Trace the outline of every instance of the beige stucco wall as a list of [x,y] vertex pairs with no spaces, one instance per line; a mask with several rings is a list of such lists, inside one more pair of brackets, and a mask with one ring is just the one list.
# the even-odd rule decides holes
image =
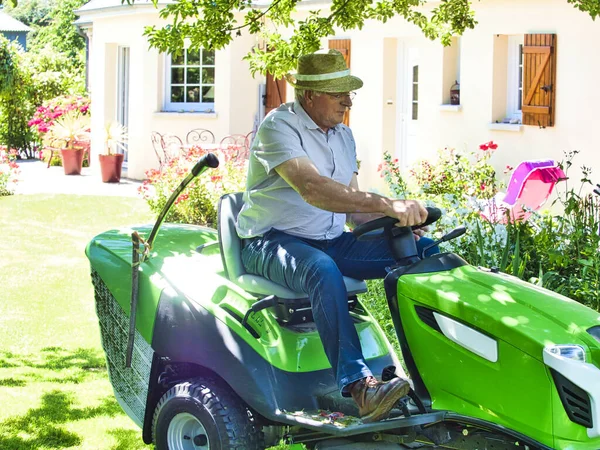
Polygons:
[[[401,46],[418,48],[420,56],[419,111],[417,147],[405,163],[409,165],[418,158],[433,157],[439,148],[450,146],[465,151],[477,150],[480,143],[493,140],[500,145],[491,161],[501,174],[507,164],[514,166],[524,159],[563,159],[563,152],[577,149],[581,152],[570,175],[572,179],[579,179],[577,168],[584,164],[593,168],[596,179],[600,180],[600,155],[596,149],[597,133],[593,124],[594,112],[600,100],[600,90],[596,88],[600,71],[600,24],[562,0],[529,0],[520,2],[487,0],[473,3],[478,24],[474,30],[467,31],[459,40],[458,69],[448,63],[448,53],[440,44],[426,40],[419,31],[396,18],[386,24],[369,24],[361,31],[346,34],[352,41],[352,72],[364,79],[365,85],[355,100],[351,120],[351,126],[357,138],[359,159],[364,163],[360,178],[362,186],[382,188],[381,178],[373,170],[379,164],[383,150],[390,149],[389,126],[400,127],[401,116],[391,121],[387,114],[394,114],[386,102],[388,97],[382,94],[385,85],[389,85],[389,66],[394,64],[389,48],[393,39]],[[543,129],[533,126],[512,127],[517,131],[490,130],[490,123],[504,116],[506,92],[506,36],[527,33],[555,33],[557,37],[556,126]],[[447,95],[448,80],[455,76],[447,71],[460,73],[462,110],[458,111],[444,111],[440,107]]]
[[[338,32],[336,38],[351,38],[352,72],[363,79],[365,84],[354,101],[350,124],[356,137],[358,157],[362,162],[359,178],[362,187],[383,190],[384,185],[376,170],[385,151],[395,154],[406,168],[420,158],[432,158],[438,148],[449,146],[465,151],[476,150],[480,143],[495,140],[500,147],[491,160],[501,173],[507,163],[513,166],[525,159],[548,158],[562,159],[564,151],[577,149],[582,152],[575,164],[591,166],[600,180],[600,157],[595,149],[596,134],[593,124],[595,106],[600,102],[600,91],[596,87],[600,72],[600,24],[562,0],[487,0],[473,3],[478,25],[456,40],[451,50],[427,39],[417,28],[396,17],[386,23],[370,22],[360,31]],[[127,44],[131,49],[130,177],[143,178],[145,169],[158,165],[149,140],[150,131],[172,132],[184,137],[188,130],[198,127],[211,129],[219,139],[227,134],[246,133],[251,130],[258,105],[258,85],[263,79],[250,77],[247,63],[241,59],[256,42],[251,36],[236,39],[232,45],[217,53],[216,114],[160,113],[164,92],[164,58],[155,50],[151,50],[142,34],[144,26],[159,22],[155,9],[138,7],[134,13],[102,14],[93,19],[91,78],[93,106],[93,153],[102,147],[99,131],[106,120],[114,119],[116,106],[116,47]],[[556,126],[543,129],[532,126],[514,127],[516,131],[490,130],[490,123],[503,116],[506,102],[506,44],[508,35],[521,35],[527,33],[557,33]],[[410,49],[417,49],[419,56],[419,118],[415,125],[417,145],[404,155],[399,149],[406,138],[406,116],[397,107],[406,96],[401,82],[408,74],[400,62]],[[458,112],[445,110],[439,107],[448,100],[450,83],[460,76],[461,108]],[[298,20],[306,15],[306,11],[299,11]],[[314,4],[306,8],[318,9]]]
[[[162,112],[164,100],[165,55],[149,47],[147,39],[143,36],[144,26],[161,23],[157,11],[151,7],[133,7],[128,11],[122,7],[92,15],[90,66],[90,88],[92,100],[92,159],[103,149],[102,129],[107,121],[115,120],[117,116],[117,55],[119,46],[128,46],[130,50],[129,158],[127,176],[134,179],[144,179],[146,169],[158,167],[158,161],[151,144],[150,135],[152,131],[175,134],[183,140],[191,129],[198,128],[209,129],[214,133],[217,143],[226,136],[232,134],[246,134],[252,130],[258,107],[258,84],[263,81],[261,77],[251,78],[248,63],[241,59],[255,43],[255,38],[251,36],[238,37],[225,49],[216,52],[215,61],[215,113],[198,113]],[[92,168],[99,169],[98,165],[92,164]]]

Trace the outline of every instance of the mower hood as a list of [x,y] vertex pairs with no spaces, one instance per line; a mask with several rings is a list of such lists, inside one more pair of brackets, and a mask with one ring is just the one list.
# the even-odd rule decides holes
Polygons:
[[503,273],[495,273],[489,270],[466,265],[448,271],[431,273],[414,273],[401,276],[398,281],[399,298],[403,296],[410,298],[417,304],[447,316],[471,327],[494,339],[504,341],[541,361],[543,360],[543,349],[547,346],[555,344],[572,344],[581,345],[585,350],[589,361],[600,367],[600,342],[587,330],[600,325],[600,314],[593,310],[573,300],[548,290]]

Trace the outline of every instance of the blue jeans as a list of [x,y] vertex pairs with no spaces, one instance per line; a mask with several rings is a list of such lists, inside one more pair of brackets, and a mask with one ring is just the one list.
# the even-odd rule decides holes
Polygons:
[[[252,239],[242,250],[242,260],[247,272],[261,276],[295,291],[306,293],[311,303],[315,323],[329,361],[334,371],[338,385],[343,395],[347,395],[344,390],[345,386],[372,374],[365,361],[356,330],[348,311],[347,296],[343,276],[359,279],[376,279],[386,277],[386,268],[395,265],[388,244],[384,239],[364,241],[357,241],[353,234],[346,232],[337,238],[329,240],[315,240],[296,237],[277,230],[272,229],[263,236]],[[419,250],[434,241],[423,237],[416,243]],[[437,246],[428,250],[427,255],[439,252]]]

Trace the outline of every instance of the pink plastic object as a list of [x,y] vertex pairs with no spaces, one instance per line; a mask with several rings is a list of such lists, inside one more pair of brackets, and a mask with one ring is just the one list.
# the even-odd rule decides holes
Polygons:
[[489,201],[485,209],[481,214],[489,221],[495,223],[506,223],[510,216],[510,221],[526,221],[533,211],[538,210],[547,200],[551,194],[556,183],[567,178],[563,171],[554,160],[535,160],[521,162],[514,171],[508,184],[506,194],[499,193]]

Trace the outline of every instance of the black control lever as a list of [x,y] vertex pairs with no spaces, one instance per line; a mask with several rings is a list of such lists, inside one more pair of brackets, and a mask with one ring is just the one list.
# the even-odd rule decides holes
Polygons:
[[424,259],[425,252],[431,248],[436,246],[441,243],[449,241],[458,237],[466,233],[466,228],[463,226],[459,226],[451,231],[445,235],[439,240],[434,242],[423,248],[423,249],[419,258]]
[[259,300],[254,303],[246,313],[242,321],[242,326],[252,332],[252,330],[247,323],[249,317],[251,313],[255,313],[260,311],[269,307],[275,306],[277,302],[277,297],[273,295],[270,295]]

